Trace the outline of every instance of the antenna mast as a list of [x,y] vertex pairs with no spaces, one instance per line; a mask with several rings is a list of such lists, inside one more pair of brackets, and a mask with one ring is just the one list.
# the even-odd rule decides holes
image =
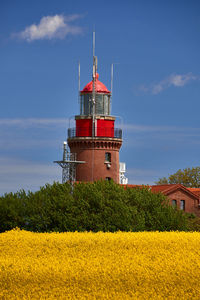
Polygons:
[[78,67],[78,88],[80,94],[80,62],[79,60]]
[[78,67],[78,102],[80,105],[80,113],[81,111],[82,106],[81,103],[82,105],[81,101],[80,88],[80,62],[79,60]]
[[114,65],[112,62],[111,67],[111,91],[110,104],[111,108],[109,109],[112,110],[112,100],[113,86],[113,65]]
[[93,31],[93,58],[95,55],[95,31]]
[[92,99],[92,134],[93,138],[95,135],[95,106],[96,90],[95,91],[96,87],[95,88],[96,81],[97,65],[97,57],[95,55],[95,31],[93,31],[93,82]]

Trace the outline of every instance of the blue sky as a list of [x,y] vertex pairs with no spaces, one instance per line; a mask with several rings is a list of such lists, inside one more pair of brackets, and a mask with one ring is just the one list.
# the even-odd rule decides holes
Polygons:
[[46,1],[2,0],[0,6],[0,97],[1,104],[0,115],[0,193],[16,191],[22,188],[34,191],[46,183],[61,180],[61,169],[52,162],[62,158],[62,143],[66,139],[69,120],[72,116],[79,113],[78,98],[78,60],[81,64],[81,89],[91,80],[92,70],[92,33],[94,26],[96,33],[96,53],[98,60],[99,79],[110,89],[110,65],[114,63],[112,114],[122,117],[123,123],[118,122],[123,129],[123,145],[120,152],[120,160],[126,162],[129,183],[138,184],[152,184],[161,177],[169,175],[182,168],[199,166],[200,136],[200,2],[196,0],[165,0],[85,1],[50,0]]

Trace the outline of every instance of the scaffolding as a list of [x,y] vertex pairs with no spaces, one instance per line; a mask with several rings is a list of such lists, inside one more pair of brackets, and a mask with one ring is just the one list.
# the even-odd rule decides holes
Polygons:
[[76,153],[70,153],[68,149],[67,148],[67,142],[64,142],[63,145],[63,160],[59,161],[54,161],[54,163],[57,163],[62,169],[62,183],[68,182],[71,184],[76,181],[76,165],[86,163],[83,161],[77,161],[76,158]]

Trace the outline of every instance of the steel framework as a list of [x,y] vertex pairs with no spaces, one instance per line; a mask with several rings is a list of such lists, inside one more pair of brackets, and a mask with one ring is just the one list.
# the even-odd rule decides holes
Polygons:
[[77,161],[76,158],[76,153],[71,153],[68,151],[66,146],[67,144],[68,143],[64,142],[63,147],[63,160],[59,161],[54,161],[54,163],[57,163],[62,169],[62,183],[68,182],[72,183],[76,181],[76,165],[79,164],[86,163],[83,161]]

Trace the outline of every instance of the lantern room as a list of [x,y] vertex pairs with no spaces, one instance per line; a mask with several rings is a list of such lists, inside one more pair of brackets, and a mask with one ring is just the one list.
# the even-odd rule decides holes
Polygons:
[[115,127],[115,117],[111,116],[111,112],[110,103],[111,93],[103,83],[99,79],[99,74],[95,72],[94,79],[87,84],[80,92],[80,114],[75,116],[76,126],[75,128],[68,128],[68,138],[83,137],[90,137],[113,138],[122,139],[122,130]]
[[[94,85],[95,93],[95,112],[94,110],[95,115],[109,116],[110,114],[110,101],[111,93],[102,82],[99,81],[99,75],[97,72]],[[93,115],[92,114],[92,109],[93,89],[93,81],[90,81],[84,88],[80,93],[80,115],[87,116]]]

